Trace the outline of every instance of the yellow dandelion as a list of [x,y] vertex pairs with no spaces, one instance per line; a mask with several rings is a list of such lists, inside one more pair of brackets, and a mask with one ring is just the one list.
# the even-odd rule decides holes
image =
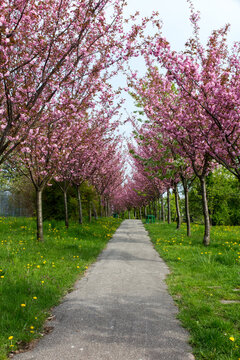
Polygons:
[[26,307],[26,305],[27,304],[23,303],[22,302],[21,307]]
[[9,336],[8,339],[11,340],[13,339],[13,336]]
[[229,336],[229,340],[233,342],[235,341],[235,339],[232,335],[230,338]]
[[35,296],[32,298],[35,300],[38,298]]

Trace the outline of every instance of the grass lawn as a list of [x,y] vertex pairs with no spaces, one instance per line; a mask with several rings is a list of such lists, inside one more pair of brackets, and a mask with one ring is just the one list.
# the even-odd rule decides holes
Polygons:
[[63,222],[50,221],[44,223],[45,231],[45,243],[39,243],[35,240],[36,236],[36,225],[34,219],[24,218],[0,218],[0,360],[6,359],[9,352],[14,351],[19,347],[23,347],[33,339],[41,336],[45,319],[49,316],[51,308],[59,303],[63,295],[72,289],[74,283],[84,272],[91,263],[95,261],[97,256],[104,248],[121,221],[121,219],[103,218],[81,226],[77,224],[71,224],[70,229],[66,230]]
[[211,244],[207,248],[202,245],[203,227],[199,225],[192,225],[192,235],[189,239],[186,235],[186,227],[183,223],[181,230],[176,231],[176,224],[155,223],[146,225],[147,229],[156,249],[172,270],[167,279],[169,290],[180,310],[179,317],[182,323],[190,332],[190,341],[193,347],[196,359],[236,360],[240,359],[240,227],[216,226],[211,229]]

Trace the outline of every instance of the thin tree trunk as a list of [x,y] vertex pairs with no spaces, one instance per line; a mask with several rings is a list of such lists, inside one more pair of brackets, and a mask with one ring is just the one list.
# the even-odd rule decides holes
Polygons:
[[172,223],[171,222],[171,213],[170,198],[170,192],[168,188],[167,193],[167,200],[168,214],[168,224]]
[[130,220],[130,210],[128,210],[128,217]]
[[103,212],[101,199],[101,195],[99,195],[99,203],[100,213],[100,217],[103,217]]
[[163,194],[161,194],[161,209],[162,217],[162,221],[165,222],[165,210],[164,203]]
[[92,214],[92,210],[91,201],[89,201],[89,221],[91,224]]
[[181,215],[180,211],[179,200],[178,193],[177,184],[175,184],[174,187],[175,202],[177,217],[177,229],[180,229],[181,225]]
[[153,210],[155,218],[156,220],[157,216],[157,202],[155,199],[153,202]]
[[159,197],[158,202],[158,220],[161,221],[161,200]]
[[202,177],[199,177],[201,183],[202,197],[202,202],[204,219],[205,229],[204,235],[203,242],[204,245],[207,246],[210,244],[210,222],[208,206],[207,198],[206,185],[206,180],[205,176],[200,176]]
[[43,189],[37,189],[36,192],[37,197],[36,201],[37,213],[37,240],[42,242],[44,241],[43,232],[43,222],[42,205],[42,195]]
[[191,236],[191,228],[190,219],[189,202],[189,196],[188,187],[184,182],[183,180],[184,195],[185,197],[185,212],[187,227],[187,236]]
[[93,201],[92,204],[92,205],[94,217],[96,220],[98,217],[97,210],[95,205]]
[[82,208],[81,196],[80,187],[79,185],[76,185],[77,192],[78,206],[78,216],[79,214],[78,218],[79,224],[82,224],[83,223]]
[[147,216],[147,209],[145,205],[144,207],[144,213],[145,219]]
[[142,219],[142,215],[141,206],[139,209],[139,214],[141,221]]
[[67,229],[69,226],[69,222],[68,209],[67,194],[67,190],[64,190],[64,201],[65,217],[65,225]]

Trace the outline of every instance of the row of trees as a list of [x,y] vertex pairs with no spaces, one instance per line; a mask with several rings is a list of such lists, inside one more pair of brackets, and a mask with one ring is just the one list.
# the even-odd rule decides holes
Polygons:
[[[167,40],[160,34],[149,44],[142,49],[142,54],[145,59],[148,71],[145,77],[138,77],[132,72],[129,77],[129,84],[132,88],[132,95],[147,117],[147,121],[142,121],[141,125],[136,127],[136,146],[129,145],[134,161],[135,174],[127,186],[138,197],[141,204],[148,200],[141,195],[156,193],[158,198],[166,191],[173,189],[176,201],[177,223],[179,228],[181,220],[179,208],[178,185],[181,181],[185,196],[185,217],[187,224],[187,234],[190,235],[190,219],[188,193],[194,179],[198,179],[201,186],[202,206],[204,216],[205,230],[203,242],[206,247],[210,242],[210,222],[206,183],[206,176],[220,165],[240,180],[240,124],[239,120],[240,108],[240,47],[238,42],[229,50],[227,43],[228,25],[212,33],[205,48],[199,41],[199,15],[194,9],[192,3],[188,0],[191,11],[191,20],[194,30],[194,37],[188,41],[184,51],[180,52],[173,51]],[[125,206],[128,207],[128,201]]]
[[108,81],[120,70],[129,57],[136,56],[145,41],[143,32],[149,19],[145,19],[140,23],[135,22],[136,16],[131,16],[131,24],[126,32],[124,25],[123,9],[126,4],[124,0],[55,0],[47,1],[25,0],[3,0],[0,5],[0,163],[3,168],[6,163],[14,170],[26,176],[32,183],[36,192],[37,216],[37,239],[43,241],[42,194],[47,185],[51,185],[53,179],[57,182],[63,191],[65,202],[66,226],[68,226],[67,194],[70,184],[76,187],[78,196],[79,210],[79,222],[82,223],[80,185],[86,181],[95,188],[102,201],[109,201],[114,191],[123,181],[123,164],[120,154],[120,139],[116,136],[117,121],[121,100],[116,101],[116,95]]

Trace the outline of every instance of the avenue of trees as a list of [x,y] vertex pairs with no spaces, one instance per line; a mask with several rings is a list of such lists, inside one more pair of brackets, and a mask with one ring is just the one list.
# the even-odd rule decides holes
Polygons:
[[[181,227],[183,205],[188,237],[191,235],[191,220],[197,220],[202,209],[205,228],[203,242],[206,246],[210,244],[210,224],[239,224],[238,206],[240,171],[240,46],[237,42],[230,50],[227,43],[228,25],[212,33],[206,46],[202,45],[199,38],[199,15],[189,0],[193,35],[182,52],[176,52],[162,35],[160,21],[157,13],[140,21],[137,14],[124,21],[123,16],[125,0],[57,0],[47,1],[25,0],[4,0],[0,5],[0,160],[3,178],[5,169],[28,179],[35,194],[37,226],[37,240],[44,241],[42,203],[45,190],[58,187],[63,199],[65,223],[69,227],[69,207],[68,194],[75,191],[78,222],[82,224],[82,188],[88,203],[89,217],[98,210],[100,215],[132,210],[142,218],[148,209],[160,208],[161,218],[171,220],[171,201],[174,193],[175,204],[174,217],[177,222],[177,228]],[[118,118],[122,102],[117,91],[113,91],[110,81],[118,72],[123,70],[128,59],[141,55],[145,60],[147,70],[145,76],[141,77],[134,71],[128,73],[128,90],[136,101],[142,121],[132,120],[134,128],[133,139],[128,145],[128,154],[131,158],[132,174],[126,176],[125,161],[127,156],[117,131],[119,124]],[[144,35],[145,29],[150,22],[158,30],[152,37]],[[226,189],[221,192],[216,186],[222,187],[222,180]],[[201,210],[197,207],[201,201]],[[167,198],[167,209],[164,203]],[[184,195],[179,196],[180,190]]]
[[[170,188],[175,195],[177,228],[181,226],[181,216],[178,192],[180,183],[184,192],[185,204],[185,213],[184,217],[187,224],[187,235],[191,234],[190,226],[189,191],[192,187],[194,181],[198,180],[200,188],[202,206],[205,228],[203,242],[207,247],[210,243],[210,212],[216,212],[211,201],[213,194],[207,194],[207,176],[220,167],[225,169],[229,174],[221,177],[223,181],[230,184],[230,178],[235,177],[238,183],[227,189],[230,194],[239,200],[240,160],[240,123],[239,119],[240,109],[240,46],[238,42],[229,50],[227,42],[228,25],[212,33],[206,46],[201,45],[199,33],[199,15],[194,9],[192,3],[188,0],[191,13],[190,19],[194,28],[193,37],[187,43],[185,49],[181,52],[173,51],[170,43],[159,33],[152,42],[144,47],[141,52],[145,59],[147,70],[146,76],[142,77],[131,71],[129,75],[129,85],[131,89],[131,94],[135,99],[138,107],[143,109],[142,114],[146,115],[146,120],[142,120],[139,125],[135,125],[136,145],[128,144],[132,155],[135,170],[133,178],[125,187],[125,193],[131,190],[132,200],[136,207],[145,206],[149,196],[156,201],[166,192],[168,200]],[[227,208],[227,199],[222,202],[219,198],[223,213]],[[124,207],[130,207],[130,195]],[[212,217],[213,222],[220,223],[220,219]],[[223,219],[228,217],[230,222],[230,214],[221,215]],[[214,182],[214,174],[209,180]],[[168,215],[170,220],[170,210]]]

